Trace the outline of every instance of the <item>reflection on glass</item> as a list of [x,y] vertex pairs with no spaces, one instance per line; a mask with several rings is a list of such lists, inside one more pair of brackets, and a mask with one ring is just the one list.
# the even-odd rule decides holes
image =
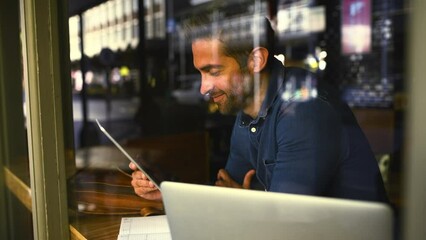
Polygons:
[[0,129],[1,134],[0,139],[1,146],[0,151],[1,161],[0,165],[1,189],[5,191],[1,195],[1,211],[2,219],[7,218],[0,235],[6,239],[33,239],[33,232],[31,208],[31,198],[29,164],[26,126],[26,96],[24,87],[26,79],[25,67],[26,59],[22,48],[26,40],[21,19],[23,19],[21,15],[19,1],[14,1],[7,3],[3,1],[0,5],[0,14],[2,18],[0,21],[0,32],[8,34],[2,34],[0,42],[0,67],[1,71],[0,80],[0,94],[2,103],[0,109],[1,124]]
[[[87,86],[87,102],[82,101],[82,74],[79,59],[72,59],[72,74],[76,80],[74,92],[74,120],[77,154],[82,164],[80,170],[91,172],[85,177],[93,179],[93,174],[104,183],[118,173],[111,166],[120,165],[120,169],[127,174],[132,173],[125,164],[113,158],[109,143],[93,126],[94,119],[98,118],[109,130],[112,136],[137,154],[141,150],[148,161],[160,161],[171,152],[175,152],[176,156],[187,155],[191,163],[184,166],[196,173],[192,165],[199,162],[191,153],[196,151],[195,145],[188,151],[173,147],[184,141],[182,135],[197,132],[208,132],[208,176],[204,183],[212,184],[216,181],[217,171],[226,165],[233,147],[230,143],[235,121],[250,122],[258,116],[243,119],[234,114],[220,115],[221,105],[208,101],[208,97],[219,100],[219,90],[213,88],[203,91],[207,74],[214,75],[215,71],[199,73],[197,68],[191,38],[197,38],[221,31],[222,41],[229,41],[232,47],[253,47],[273,39],[275,44],[271,51],[282,71],[292,68],[302,68],[310,72],[301,77],[297,74],[277,76],[282,80],[288,77],[277,95],[283,102],[291,102],[298,106],[316,101],[334,101],[348,104],[347,113],[352,116],[351,110],[360,126],[353,125],[360,137],[360,128],[365,134],[367,139],[362,139],[363,146],[370,145],[367,156],[372,166],[378,162],[381,169],[373,167],[377,173],[381,172],[392,204],[399,205],[399,179],[400,145],[402,138],[399,133],[400,119],[396,120],[397,110],[392,108],[396,91],[401,91],[403,74],[398,65],[399,61],[391,57],[402,53],[403,44],[391,41],[395,35],[391,27],[386,28],[389,16],[380,16],[384,12],[373,5],[364,12],[370,29],[363,38],[345,37],[346,29],[341,33],[341,26],[346,24],[342,8],[349,4],[348,10],[354,22],[359,3],[366,4],[370,1],[344,1],[338,4],[313,1],[244,1],[220,3],[216,1],[174,1],[171,7],[169,1],[148,0],[143,7],[143,26],[139,25],[137,1],[125,1],[122,8],[104,7],[105,17],[96,19],[97,28],[108,33],[95,37],[88,32],[95,31],[87,26],[86,51],[87,57],[85,79]],[[211,23],[191,29],[187,27],[193,17],[208,17]],[[254,76],[244,88],[254,88],[253,92],[260,92],[260,76]],[[268,16],[276,33],[270,38],[263,16]],[[110,48],[113,61],[106,62],[100,53],[103,48]],[[262,131],[254,125],[240,142]],[[267,179],[260,176],[262,188],[277,189],[276,185],[270,186]],[[130,188],[130,180],[128,175],[119,177],[122,184]],[[337,88],[336,93],[324,91],[324,86],[329,84]],[[85,104],[88,110],[87,122],[84,121],[81,108]],[[239,66],[245,66],[247,60],[244,55],[238,62]],[[126,190],[114,190],[135,196],[131,188]],[[145,39],[137,39],[141,29],[145,30]],[[300,129],[307,136],[312,133],[307,127]],[[270,156],[265,156],[265,166],[271,163]],[[244,176],[238,171],[237,177],[240,184]],[[379,37],[375,28],[383,29],[384,33]],[[90,213],[96,206],[92,205],[84,211]],[[240,150],[245,153],[249,151],[245,144]],[[170,169],[180,169],[181,164],[173,165]],[[322,145],[324,141],[319,140],[311,145]],[[298,108],[288,108],[289,112],[297,112]],[[89,144],[79,144],[84,137]],[[346,38],[352,46],[346,49]],[[243,77],[232,82],[248,80]],[[328,143],[321,151],[333,145]],[[103,165],[94,170],[96,164]],[[117,20],[110,20],[113,14]],[[319,112],[312,117],[319,118]],[[370,19],[378,15],[380,19]],[[90,19],[88,9],[86,18]],[[350,116],[351,123],[356,121]]]

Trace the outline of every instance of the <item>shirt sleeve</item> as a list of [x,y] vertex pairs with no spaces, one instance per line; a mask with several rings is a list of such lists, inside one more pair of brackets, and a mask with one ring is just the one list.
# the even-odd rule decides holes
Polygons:
[[326,101],[317,98],[306,102],[295,102],[283,107],[277,120],[276,136],[278,149],[275,161],[271,163],[272,173],[269,191],[314,195],[324,195],[327,187],[330,183],[338,166],[340,151],[340,135],[341,125],[338,114],[334,110]]

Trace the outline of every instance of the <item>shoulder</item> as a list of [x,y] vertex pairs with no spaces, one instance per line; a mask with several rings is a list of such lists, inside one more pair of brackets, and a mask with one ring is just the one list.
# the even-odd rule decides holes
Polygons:
[[290,67],[285,69],[280,89],[278,92],[275,104],[280,106],[280,111],[287,110],[293,110],[298,107],[301,111],[319,107],[321,108],[339,110],[341,104],[339,92],[338,88],[328,83],[323,79],[319,79],[316,73],[307,70],[302,68]]
[[283,81],[281,90],[279,94],[280,99],[284,101],[289,103],[294,102],[303,102],[317,97],[318,93],[318,89],[317,88],[318,82],[315,74],[306,70],[307,69],[297,68],[292,67],[290,68],[285,68]]

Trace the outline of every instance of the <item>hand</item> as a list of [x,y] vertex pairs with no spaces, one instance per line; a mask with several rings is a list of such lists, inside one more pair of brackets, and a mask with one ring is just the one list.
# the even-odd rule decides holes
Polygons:
[[137,169],[136,165],[130,162],[129,167],[134,171],[132,174],[132,179],[131,184],[134,188],[134,192],[139,196],[148,200],[152,200],[161,201],[162,199],[161,193],[157,188],[141,171]]
[[250,186],[252,178],[255,174],[255,170],[251,170],[247,172],[244,178],[243,183],[242,185],[239,184],[232,179],[227,171],[223,169],[220,169],[217,175],[217,180],[215,184],[217,186],[228,187],[235,188],[239,188],[250,189]]

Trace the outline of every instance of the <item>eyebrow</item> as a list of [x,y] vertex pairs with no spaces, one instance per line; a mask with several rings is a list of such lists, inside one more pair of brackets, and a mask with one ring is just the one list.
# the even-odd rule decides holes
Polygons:
[[207,72],[210,71],[212,69],[222,69],[225,67],[222,65],[209,64],[207,65],[206,65],[200,68],[200,69],[198,70]]

